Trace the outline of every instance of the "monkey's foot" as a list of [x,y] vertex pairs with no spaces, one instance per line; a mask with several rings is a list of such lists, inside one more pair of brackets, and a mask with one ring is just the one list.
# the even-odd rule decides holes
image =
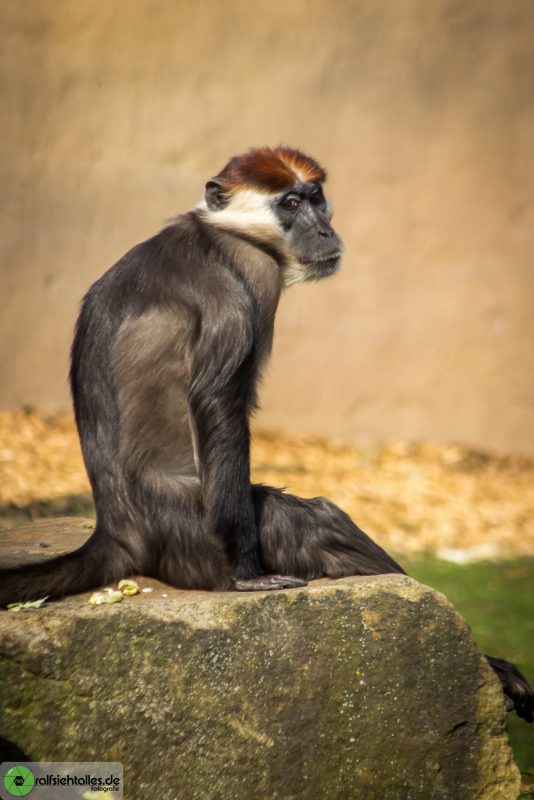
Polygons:
[[283,589],[300,588],[307,585],[307,581],[302,579],[290,576],[272,575],[261,575],[254,578],[246,579],[240,579],[235,581],[234,588],[237,591],[269,591]]

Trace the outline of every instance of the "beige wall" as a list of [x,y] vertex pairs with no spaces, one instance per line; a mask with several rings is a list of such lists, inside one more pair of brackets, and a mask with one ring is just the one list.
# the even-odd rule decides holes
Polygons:
[[273,364],[265,381],[260,423],[334,434],[364,442],[396,438],[443,438],[490,448],[534,453],[534,4],[527,0],[199,0],[2,0],[2,62],[0,268],[2,312],[0,322],[0,405],[67,406],[67,352],[79,299],[92,280],[136,242],[154,232],[166,218],[193,205],[201,196],[203,184],[232,154],[254,144],[285,142],[305,148],[328,165],[337,223],[348,249],[342,272],[330,282],[289,290],[280,307]]

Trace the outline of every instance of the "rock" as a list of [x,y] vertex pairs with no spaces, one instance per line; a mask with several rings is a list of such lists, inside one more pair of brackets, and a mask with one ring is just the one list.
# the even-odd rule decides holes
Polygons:
[[[313,581],[306,589],[269,593],[213,593],[177,591],[150,579],[138,578],[141,587],[152,586],[155,591],[134,596],[117,605],[89,606],[89,592],[31,612],[0,612],[0,734],[33,760],[116,760],[124,764],[126,797],[165,800],[409,800],[516,800],[520,781],[507,740],[502,694],[497,680],[479,652],[466,625],[443,596],[403,575]],[[55,540],[51,529],[46,536],[52,550]],[[33,534],[38,542],[45,534],[41,528]],[[80,527],[77,536],[83,540],[88,531]]]
[[43,561],[73,550],[81,546],[91,534],[95,526],[95,520],[87,518],[67,517],[53,519],[43,519],[31,524],[4,530],[0,530],[0,567],[10,567],[28,561]]

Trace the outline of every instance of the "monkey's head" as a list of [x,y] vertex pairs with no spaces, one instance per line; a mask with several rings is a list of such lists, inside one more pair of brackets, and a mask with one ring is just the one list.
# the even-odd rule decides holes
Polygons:
[[285,286],[298,282],[316,280],[332,274],[338,269],[344,244],[331,225],[331,208],[323,193],[322,185],[326,178],[325,170],[314,160],[296,149],[278,147],[253,149],[243,155],[232,158],[220,173],[207,183],[205,195],[207,219],[218,226],[250,235],[254,239],[276,238],[284,243],[287,256],[284,263],[282,279]]

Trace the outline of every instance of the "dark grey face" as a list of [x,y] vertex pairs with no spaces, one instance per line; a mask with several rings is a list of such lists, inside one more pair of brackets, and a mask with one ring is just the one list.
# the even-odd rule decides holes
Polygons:
[[331,275],[337,270],[344,247],[342,241],[330,224],[331,214],[319,182],[297,182],[290,190],[279,195],[273,201],[272,208],[287,235],[291,251],[301,264],[307,267],[307,279],[312,280]]

